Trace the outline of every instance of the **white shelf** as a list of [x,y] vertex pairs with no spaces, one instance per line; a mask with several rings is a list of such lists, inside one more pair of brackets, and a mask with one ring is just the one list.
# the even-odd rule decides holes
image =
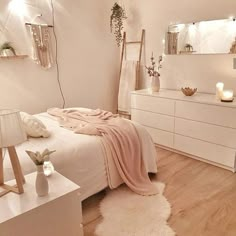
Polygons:
[[1,60],[4,59],[2,60],[6,59],[4,60],[15,59],[23,59],[28,57],[28,55],[21,55],[7,56],[2,56],[1,54],[0,58]]

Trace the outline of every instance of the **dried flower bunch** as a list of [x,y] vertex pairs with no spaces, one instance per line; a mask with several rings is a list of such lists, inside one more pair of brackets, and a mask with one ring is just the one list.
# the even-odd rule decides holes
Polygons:
[[112,8],[111,10],[112,12],[110,18],[110,23],[111,33],[114,29],[115,38],[116,36],[117,45],[120,46],[121,41],[122,43],[122,39],[123,21],[125,19],[127,19],[125,12],[125,10],[117,3],[115,3]]
[[161,64],[163,60],[162,56],[159,56],[158,65],[157,70],[155,70],[156,64],[155,60],[153,59],[155,59],[153,55],[153,52],[152,55],[150,59],[151,59],[151,66],[145,66],[147,70],[150,77],[156,76],[160,76],[160,73],[159,72],[162,67],[162,64]]
[[26,152],[34,163],[37,165],[43,165],[45,161],[49,161],[50,157],[50,156],[54,151],[55,153],[55,150],[51,151],[50,151],[47,149],[45,149],[42,153],[38,152],[39,151],[34,152],[26,150]]

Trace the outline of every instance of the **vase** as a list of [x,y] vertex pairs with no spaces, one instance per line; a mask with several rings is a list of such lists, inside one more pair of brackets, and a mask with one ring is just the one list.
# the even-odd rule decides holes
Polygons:
[[45,175],[44,176],[44,172],[43,165],[37,165],[37,173],[35,186],[36,188],[36,192],[39,197],[41,197],[47,195],[49,190],[48,181]]
[[151,81],[151,91],[154,92],[159,92],[160,88],[160,81],[159,76],[152,76]]

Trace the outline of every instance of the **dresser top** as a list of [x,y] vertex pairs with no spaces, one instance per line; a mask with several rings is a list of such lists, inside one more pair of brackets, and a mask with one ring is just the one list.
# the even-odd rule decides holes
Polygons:
[[180,91],[176,90],[172,90],[162,89],[158,92],[153,92],[149,89],[142,89],[144,90],[140,90],[132,91],[131,94],[134,94],[146,96],[150,96],[164,98],[170,99],[179,100],[190,102],[207,104],[236,108],[236,100],[235,98],[233,102],[220,102],[222,101],[216,99],[216,95],[214,94],[210,94],[197,92],[192,96],[186,96]]

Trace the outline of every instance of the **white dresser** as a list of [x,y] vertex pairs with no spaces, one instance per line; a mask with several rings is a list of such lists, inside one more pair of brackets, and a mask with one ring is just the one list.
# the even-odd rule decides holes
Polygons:
[[183,95],[181,91],[169,90],[162,90],[159,92],[153,93],[148,90],[138,90],[131,93],[131,119],[145,126],[156,144],[168,149],[181,153],[194,158],[199,159],[235,172],[236,148],[236,101],[230,103],[226,103],[216,100],[215,95],[210,94],[198,93],[190,97]]

